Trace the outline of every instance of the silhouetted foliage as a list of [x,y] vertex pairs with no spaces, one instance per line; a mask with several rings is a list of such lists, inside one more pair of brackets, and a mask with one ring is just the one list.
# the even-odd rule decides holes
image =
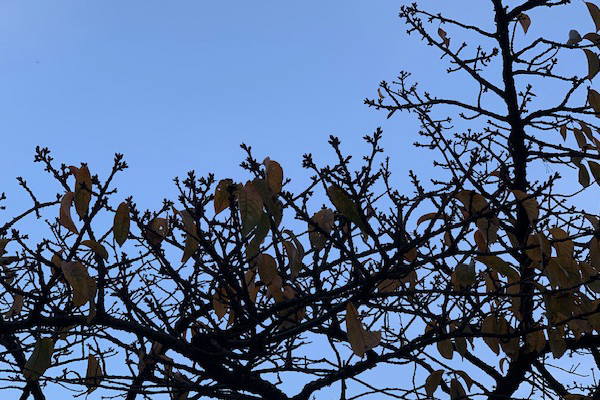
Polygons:
[[[241,166],[251,178],[247,182],[190,174],[176,182],[178,201],[164,200],[161,210],[141,211],[132,198],[116,203],[113,178],[128,167],[118,153],[109,177],[98,177],[86,166],[57,166],[46,148],[37,148],[35,159],[58,185],[60,193],[53,199],[35,193],[19,178],[34,205],[0,227],[1,269],[0,378],[5,388],[22,391],[22,398],[45,399],[44,390],[51,384],[82,393],[102,387],[103,394],[136,397],[243,399],[381,398],[600,399],[597,377],[600,370],[600,223],[593,210],[579,208],[583,191],[597,198],[600,181],[600,137],[595,118],[600,112],[600,94],[588,86],[600,68],[596,47],[600,45],[600,11],[593,3],[586,4],[595,29],[582,36],[574,29],[561,41],[531,37],[538,9],[560,13],[569,0],[493,1],[494,32],[421,9],[417,4],[402,6],[400,14],[410,34],[438,51],[449,75],[466,74],[476,90],[446,99],[420,89],[407,72],[379,86],[377,97],[364,103],[391,116],[407,110],[420,121],[418,148],[435,152],[434,179],[424,182],[411,170],[411,187],[394,188],[387,159],[381,158],[381,130],[365,137],[369,150],[356,170],[335,136],[328,141],[336,157],[331,165],[317,166],[310,154],[304,155],[303,166],[311,176],[309,186],[293,194],[281,163],[267,159],[259,163],[249,146],[241,145],[247,157]],[[575,54],[588,64],[586,76],[568,76],[559,71],[559,57]],[[44,223],[41,217],[49,211],[53,217]],[[580,186],[569,181],[577,173]],[[31,239],[23,229],[35,230]]]

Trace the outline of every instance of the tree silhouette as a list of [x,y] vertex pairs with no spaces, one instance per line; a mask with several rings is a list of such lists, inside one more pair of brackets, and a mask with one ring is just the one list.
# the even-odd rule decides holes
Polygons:
[[[118,205],[112,178],[128,167],[119,153],[107,178],[91,174],[87,165],[57,166],[47,148],[37,148],[35,159],[60,187],[55,200],[34,193],[23,178],[17,178],[34,205],[0,227],[1,275],[0,359],[3,388],[22,391],[21,398],[46,399],[45,389],[53,385],[82,394],[101,388],[103,395],[119,395],[125,398],[230,399],[394,398],[509,399],[600,399],[597,375],[600,371],[600,223],[596,214],[579,206],[582,192],[597,194],[600,181],[600,138],[594,118],[600,115],[600,94],[588,86],[600,69],[596,48],[600,43],[600,8],[586,2],[595,30],[582,36],[575,29],[561,42],[526,35],[539,9],[560,13],[569,0],[529,0],[512,3],[493,0],[494,32],[421,9],[416,3],[402,7],[400,14],[409,31],[440,53],[450,75],[466,74],[473,84],[472,101],[440,97],[423,90],[403,71],[392,83],[382,82],[375,97],[364,102],[391,117],[401,111],[411,112],[420,122],[418,147],[435,152],[434,178],[425,183],[410,170],[412,187],[397,189],[391,183],[389,161],[381,158],[381,129],[364,138],[369,149],[356,169],[335,136],[328,141],[335,155],[332,165],[318,166],[308,153],[302,159],[311,184],[294,194],[280,163],[269,159],[259,162],[249,146],[241,145],[246,157],[241,166],[251,178],[246,183],[190,173],[176,182],[178,201],[164,200],[161,210],[141,211],[131,197]],[[559,71],[559,56],[586,55],[587,76],[567,76]],[[550,107],[537,100],[541,84],[552,88]],[[559,181],[572,176],[577,170],[579,185]],[[386,379],[375,379],[371,372],[384,373]],[[48,213],[45,232],[40,220]],[[30,236],[21,229],[35,227]]]

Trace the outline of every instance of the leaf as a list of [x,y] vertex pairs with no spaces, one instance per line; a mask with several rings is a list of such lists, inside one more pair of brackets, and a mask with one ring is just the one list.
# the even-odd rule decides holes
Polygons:
[[588,89],[588,101],[595,112],[597,117],[600,117],[600,93],[592,89]]
[[596,183],[599,185],[600,185],[600,164],[590,160],[588,160],[588,164]]
[[82,220],[88,210],[89,205],[91,198],[92,182],[90,173],[87,165],[82,165],[82,167],[78,169],[75,174],[75,185],[74,198],[75,208],[77,213]]
[[594,3],[590,2],[586,2],[587,7],[591,17],[592,17],[594,23],[596,28],[596,33],[600,28],[600,9]]
[[61,198],[59,217],[59,224],[61,225],[74,234],[78,234],[78,231],[71,217],[70,210],[72,202],[73,202],[74,194],[73,192],[68,192]]
[[13,295],[13,302],[10,309],[4,315],[5,318],[10,318],[19,314],[22,310],[24,302],[23,296],[19,294],[15,294],[17,295]]
[[113,224],[113,236],[115,241],[121,246],[123,245],[127,238],[129,233],[130,227],[130,211],[127,202],[123,202],[119,204],[119,205],[115,213]]
[[464,388],[463,388],[461,383],[455,378],[453,378],[450,383],[450,394],[451,400],[458,400],[460,399],[465,400],[466,398],[466,394]]
[[54,350],[54,343],[52,338],[42,338],[37,341],[33,351],[26,363],[23,369],[23,374],[27,380],[34,381],[39,379],[51,365],[51,357]]
[[242,224],[241,234],[245,236],[249,234],[254,227],[260,222],[263,211],[263,202],[259,192],[252,182],[247,182],[244,187],[240,188],[237,192],[237,197],[240,213]]
[[348,338],[349,341],[354,354],[363,357],[367,350],[371,350],[379,344],[381,340],[381,332],[377,331],[367,331],[363,326],[360,320],[356,309],[353,304],[349,302],[346,308],[346,315],[345,319]]
[[587,79],[592,80],[600,70],[600,61],[595,53],[588,49],[583,49],[587,59],[588,68],[588,72]]
[[584,150],[587,144],[585,137],[581,131],[579,129],[575,128],[573,130],[575,138],[579,147],[583,150]]
[[234,182],[230,179],[224,179],[218,182],[215,192],[213,205],[214,205],[215,216],[221,212],[226,209],[230,207],[228,187],[232,185]]
[[474,261],[469,264],[460,263],[456,266],[454,271],[452,275],[452,280],[453,284],[457,290],[461,290],[470,286],[474,284],[476,280],[475,266]]
[[[334,224],[334,212],[330,209],[323,209],[314,214],[315,215],[311,218],[313,223],[322,231],[329,234],[333,228]],[[311,246],[317,250],[322,249],[325,245],[325,237],[322,233],[315,229],[313,224],[309,224],[308,230],[309,234],[309,239]]]
[[512,190],[512,191],[516,198],[520,203],[525,210],[529,220],[533,224],[538,219],[539,211],[539,207],[537,202],[534,198],[519,190]]
[[269,187],[274,194],[278,194],[281,190],[283,181],[283,171],[279,163],[275,161],[270,160],[266,165],[266,179]]
[[448,47],[450,43],[450,39],[447,37],[447,33],[441,28],[438,28],[438,34],[441,39],[442,39],[445,46]]
[[182,218],[184,227],[186,238],[184,250],[181,261],[184,264],[196,251],[198,249],[199,243],[196,237],[197,233],[197,226],[190,212],[186,210],[177,211]]
[[106,260],[108,259],[109,255],[105,247],[102,245],[93,240],[85,240],[81,242],[81,245],[83,245],[91,249],[99,256]]
[[282,280],[278,270],[276,261],[273,257],[267,254],[261,254],[256,258],[256,263],[258,267],[258,272],[261,280],[268,288],[270,293],[275,299],[278,302],[285,300],[282,290]]
[[453,357],[453,352],[452,341],[449,339],[443,339],[445,340],[438,341],[437,344],[437,348],[439,353],[445,358],[451,360]]
[[531,20],[529,16],[528,15],[524,13],[520,13],[518,16],[518,20],[521,25],[525,34],[528,30],[531,24]]
[[6,253],[5,248],[8,243],[10,240],[11,239],[4,238],[2,239],[0,239],[0,255],[2,255]]
[[156,217],[148,223],[144,231],[145,236],[149,243],[154,246],[159,246],[162,242],[170,233],[169,224],[168,219],[160,217]]
[[99,385],[102,379],[103,375],[102,369],[98,359],[90,354],[88,356],[85,383],[88,389],[88,393],[90,393],[96,389]]
[[562,125],[559,130],[561,135],[563,139],[563,141],[566,140],[567,134],[567,127],[566,125]]
[[471,190],[464,190],[457,193],[455,197],[462,203],[469,214],[480,213],[484,210],[488,208],[488,204],[486,199],[482,195],[475,192]]
[[[488,315],[483,321],[481,329],[481,332],[485,334],[497,334],[498,329],[497,326],[498,325],[496,315]],[[495,337],[489,336],[484,336],[483,339],[490,349],[497,355],[499,354],[499,339]]]
[[509,263],[497,256],[479,256],[475,259],[481,262],[494,271],[499,273],[506,277],[514,280],[518,280],[520,276],[518,271],[512,267]]
[[455,373],[461,376],[467,386],[468,389],[470,390],[474,382],[474,380],[464,371],[460,370],[456,370]]
[[418,218],[417,222],[417,226],[421,224],[423,222],[428,220],[437,219],[443,219],[443,217],[440,213],[432,212],[433,213],[429,213],[425,214]]
[[96,284],[94,279],[90,277],[85,267],[79,261],[72,261],[70,262],[63,262],[61,268],[65,278],[73,290],[73,296],[72,301],[75,306],[79,307],[90,301],[95,297],[96,289]]
[[579,182],[584,188],[590,185],[590,177],[588,172],[586,168],[583,164],[579,164],[578,168],[579,168],[578,180]]
[[431,373],[427,378],[425,382],[425,390],[428,396],[432,397],[434,393],[440,384],[441,383],[442,377],[444,371],[442,370],[436,370]]
[[361,218],[357,205],[352,201],[347,193],[343,189],[336,185],[332,185],[327,190],[327,194],[329,198],[337,210],[343,215],[358,226],[363,232],[366,231],[366,227]]
[[222,287],[217,290],[213,296],[212,301],[213,308],[216,314],[218,319],[221,320],[226,314],[229,308],[227,292],[225,288]]

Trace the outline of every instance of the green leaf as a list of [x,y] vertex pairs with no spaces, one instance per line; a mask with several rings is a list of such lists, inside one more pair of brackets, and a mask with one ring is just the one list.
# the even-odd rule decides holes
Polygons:
[[54,341],[50,338],[42,338],[37,341],[31,355],[24,366],[23,373],[27,380],[34,381],[39,379],[51,365],[51,357],[54,350]]
[[362,220],[360,216],[357,205],[353,202],[345,191],[337,185],[332,185],[327,190],[327,194],[333,204],[339,212],[349,220],[357,225],[363,232],[366,231],[366,227]]

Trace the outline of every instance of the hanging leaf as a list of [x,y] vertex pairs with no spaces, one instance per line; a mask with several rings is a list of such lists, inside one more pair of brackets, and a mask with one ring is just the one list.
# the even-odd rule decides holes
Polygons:
[[539,211],[539,207],[537,202],[534,198],[519,190],[512,190],[512,191],[516,198],[520,203],[525,210],[529,220],[533,224],[538,219]]
[[381,332],[377,331],[367,331],[363,326],[360,320],[356,309],[353,304],[349,302],[346,308],[346,315],[345,319],[346,323],[346,328],[349,342],[354,353],[362,358],[366,352],[366,351],[371,350],[379,344],[381,340]]
[[450,383],[450,396],[451,400],[465,400],[466,398],[466,394],[464,388],[463,388],[461,383],[455,378],[453,378]]
[[260,279],[267,287],[269,289],[269,293],[274,297],[276,302],[284,301],[285,298],[282,292],[282,280],[278,270],[276,261],[273,257],[267,254],[261,254],[257,257],[256,262]]
[[144,230],[145,237],[151,245],[155,246],[159,246],[162,242],[170,233],[169,223],[167,219],[160,217],[156,217],[150,221]]
[[217,215],[221,212],[226,209],[230,206],[229,200],[229,196],[228,187],[232,185],[233,181],[230,179],[224,179],[218,182],[215,192],[214,199],[214,207],[215,215]]
[[518,20],[521,25],[525,34],[528,30],[531,24],[531,20],[529,16],[527,14],[523,13],[522,13],[518,15]]
[[597,163],[593,161],[589,160],[588,163],[590,169],[594,178],[596,183],[599,185],[600,185],[600,164]]
[[102,245],[93,240],[85,240],[81,242],[81,245],[85,246],[91,249],[99,256],[106,260],[108,259],[109,255],[105,247]]
[[474,380],[464,371],[460,370],[456,370],[455,373],[461,376],[467,386],[468,390],[469,388],[469,391],[474,383]]
[[453,352],[452,341],[449,339],[443,339],[445,340],[438,341],[437,344],[437,348],[439,353],[445,358],[451,360],[453,357]]
[[61,268],[65,278],[73,290],[73,296],[72,301],[75,306],[79,307],[90,301],[92,301],[95,296],[96,290],[96,283],[94,279],[90,277],[85,267],[79,261],[73,261],[69,262],[63,262]]
[[435,212],[431,212],[433,213],[429,213],[425,214],[418,218],[417,222],[417,226],[421,224],[423,222],[428,220],[439,219],[443,219],[443,215],[440,214]]
[[600,117],[600,93],[592,89],[588,89],[588,101],[590,105],[594,110],[596,114],[596,117]]
[[595,53],[588,49],[582,49],[585,53],[587,60],[588,68],[588,72],[587,79],[588,79],[592,80],[600,70],[600,61]]
[[486,199],[482,195],[475,192],[471,190],[464,190],[457,193],[455,197],[461,202],[469,214],[480,213],[483,211],[488,209],[488,203]]
[[269,160],[266,165],[266,179],[269,187],[274,194],[278,194],[281,190],[283,181],[283,171],[279,163],[275,161]]
[[556,359],[560,359],[566,351],[567,347],[566,342],[564,336],[564,325],[554,328],[548,328],[548,335],[550,348],[554,358]]
[[357,205],[352,201],[347,193],[341,188],[338,186],[334,185],[327,188],[327,194],[330,199],[337,210],[349,220],[357,225],[363,232],[366,231],[366,227],[361,218]]
[[481,262],[494,271],[501,274],[506,277],[514,280],[518,280],[520,276],[518,271],[512,267],[509,263],[497,256],[479,256],[475,259]]
[[24,302],[23,296],[19,294],[17,294],[13,296],[13,302],[11,308],[4,315],[5,318],[10,318],[19,314],[22,310]]
[[590,2],[586,2],[587,7],[591,17],[592,17],[594,23],[596,28],[596,33],[600,28],[600,9],[594,3]]
[[130,227],[130,211],[127,202],[121,202],[116,211],[113,222],[113,236],[115,241],[121,246],[123,245],[127,238],[129,233]]
[[182,217],[184,228],[186,234],[186,238],[184,250],[181,261],[184,264],[196,251],[198,249],[199,243],[196,237],[197,233],[197,226],[190,212],[186,210],[181,210],[183,211],[178,211],[179,215]]
[[59,216],[59,223],[68,230],[74,234],[78,234],[78,231],[71,217],[70,209],[73,201],[74,196],[74,192],[67,192],[62,198],[61,200]]
[[333,228],[334,224],[334,212],[330,209],[322,209],[316,213],[311,219],[312,219],[313,224],[309,224],[308,230],[309,234],[309,239],[311,246],[317,250],[324,248],[326,239],[324,235],[320,231],[316,230],[314,224],[322,231],[329,234]]
[[578,145],[583,151],[586,147],[587,142],[584,135],[579,129],[575,128],[573,130],[575,139],[576,139]]
[[579,182],[584,188],[590,185],[590,177],[588,172],[586,168],[583,164],[579,164],[578,166],[579,170],[578,179]]
[[457,265],[452,275],[452,282],[456,290],[461,290],[466,288],[474,284],[476,280],[475,265],[473,260],[470,264],[461,263]]
[[88,356],[86,373],[85,384],[88,389],[88,393],[90,393],[96,389],[99,385],[102,379],[103,375],[102,369],[99,360],[95,357],[90,354]]
[[438,28],[438,34],[439,36],[442,40],[445,46],[448,47],[450,43],[450,39],[447,37],[447,33],[441,28]]
[[563,141],[566,140],[567,134],[567,127],[566,125],[562,125],[560,128],[560,133],[563,139]]
[[426,392],[429,397],[432,397],[434,393],[440,384],[442,379],[442,376],[444,371],[442,370],[436,370],[431,373],[427,378],[425,382],[425,388]]
[[216,314],[218,319],[221,320],[226,314],[229,308],[229,303],[226,289],[222,287],[217,290],[213,296],[212,301],[213,308]]
[[82,220],[88,210],[89,205],[91,198],[92,182],[90,173],[87,165],[84,165],[80,168],[79,168],[75,174],[75,183],[74,198],[75,208],[77,213]]
[[26,363],[23,369],[23,374],[27,380],[34,381],[39,379],[51,365],[51,357],[54,350],[54,343],[52,338],[42,338],[37,341],[33,351]]
[[242,224],[242,235],[247,236],[260,221],[263,211],[263,202],[259,192],[253,183],[249,181],[241,188],[236,191]]

